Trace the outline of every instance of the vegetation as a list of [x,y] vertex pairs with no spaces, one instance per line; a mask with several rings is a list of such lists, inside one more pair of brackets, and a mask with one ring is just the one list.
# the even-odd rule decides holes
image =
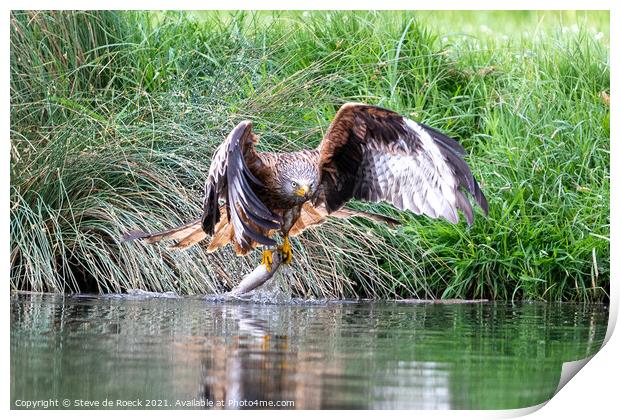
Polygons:
[[240,119],[253,119],[262,150],[287,150],[316,146],[338,107],[347,100],[386,106],[435,127],[460,140],[471,155],[467,158],[490,202],[488,219],[479,214],[472,228],[395,212],[387,206],[356,205],[401,218],[403,226],[396,231],[363,221],[331,222],[295,240],[296,261],[287,275],[295,294],[307,297],[421,297],[606,301],[609,291],[609,13],[449,12],[263,12],[259,13],[27,12],[11,12],[11,288],[20,290],[120,292],[135,288],[183,293],[218,293],[229,289],[260,257],[235,258],[230,250],[208,255],[201,247],[182,254],[158,247],[121,243],[121,234],[132,229],[154,230],[168,228],[199,216],[202,186],[213,150]]

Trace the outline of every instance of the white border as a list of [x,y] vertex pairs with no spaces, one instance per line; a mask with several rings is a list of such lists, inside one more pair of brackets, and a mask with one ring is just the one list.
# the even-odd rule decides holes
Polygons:
[[245,9],[250,10],[326,10],[330,9],[351,10],[495,10],[542,10],[546,9],[571,10],[610,10],[613,0],[592,0],[588,1],[566,0],[559,2],[528,0],[483,1],[473,0],[465,2],[456,0],[441,1],[399,0],[315,0],[311,1],[289,0],[245,0],[210,1],[184,0],[172,2],[161,0],[135,0],[127,1],[111,0],[104,2],[90,2],[70,0],[57,1],[25,0],[15,5],[12,9],[94,9],[107,10],[111,9],[132,10],[148,9],[153,10],[229,10]]
[[[466,10],[557,9],[570,10],[574,9],[611,10],[610,40],[614,40],[618,30],[617,7],[614,1],[593,0],[587,1],[564,0],[560,3],[528,0],[516,1],[439,1],[355,0],[315,0],[311,2],[274,0],[254,1],[228,0],[224,2],[202,1],[125,1],[111,0],[107,2],[64,1],[23,1],[13,5],[14,9],[173,9],[181,10],[208,9],[232,10],[237,9],[359,9],[401,10],[406,9],[433,10]],[[618,378],[618,363],[616,355],[620,353],[620,345],[617,337],[608,340],[616,323],[618,311],[617,281],[612,275],[610,317],[607,344],[577,376],[572,380],[542,409],[533,414],[533,418],[607,418],[618,412],[616,385]],[[490,411],[412,412],[393,411],[384,413],[390,416],[433,418],[503,418],[519,416],[532,412],[536,408],[527,408],[522,410]],[[9,279],[9,165],[4,165],[1,172],[3,180],[2,212],[7,223],[3,223],[0,233],[4,239],[2,250],[5,281]],[[4,58],[2,68],[5,82],[2,86],[5,102],[2,118],[4,133],[9,134],[9,9],[6,9],[1,25],[6,47],[2,51]],[[620,117],[616,108],[612,107],[611,175],[613,184],[617,184],[617,159],[612,159],[620,152],[615,128]],[[3,355],[4,366],[9,367],[9,302],[7,298],[3,304],[4,321],[2,326],[6,340]],[[618,228],[617,218],[620,195],[612,187],[611,196],[611,238],[617,238]],[[355,415],[364,417],[376,415],[373,411],[351,413],[347,412],[323,411],[319,414],[312,412],[298,412],[294,415],[302,417]],[[612,90],[615,97],[614,82],[618,70],[616,42],[611,41]],[[169,418],[170,412],[133,412],[125,411],[121,415],[155,418]],[[7,410],[10,406],[10,377],[6,368],[6,379],[2,384]],[[63,418],[78,416],[82,417],[84,412],[44,412],[44,416]],[[617,273],[618,247],[612,240],[612,274]],[[9,415],[17,417],[41,416],[42,412],[11,411]],[[108,418],[112,412],[91,411],[86,414],[94,418]],[[270,418],[290,417],[291,412],[268,412]],[[7,161],[10,153],[10,143],[6,140],[3,144]],[[267,414],[253,411],[232,416],[245,415],[255,417]],[[205,416],[200,412],[184,412],[183,416]],[[222,412],[209,412],[209,416],[231,416]]]

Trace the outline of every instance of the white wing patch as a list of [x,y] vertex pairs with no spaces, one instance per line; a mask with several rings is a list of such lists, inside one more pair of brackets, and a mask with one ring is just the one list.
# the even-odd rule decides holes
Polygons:
[[229,135],[222,144],[219,145],[214,153],[212,158],[206,183],[205,184],[205,190],[210,182],[217,182],[225,176],[226,169],[227,151],[231,141],[231,136]]
[[459,219],[456,193],[458,184],[453,171],[429,132],[413,121],[404,118],[407,130],[412,136],[408,139],[400,138],[388,148],[380,141],[369,141],[366,145],[362,166],[364,173],[360,174],[362,179],[355,194],[356,198],[372,201],[386,201],[401,209],[409,210],[416,214],[423,214],[433,218],[443,217],[452,223],[457,223]]

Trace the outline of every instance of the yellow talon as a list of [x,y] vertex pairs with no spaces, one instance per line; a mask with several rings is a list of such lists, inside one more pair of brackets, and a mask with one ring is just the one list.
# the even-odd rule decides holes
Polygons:
[[267,271],[270,272],[271,270],[271,265],[273,262],[272,251],[270,250],[263,250],[263,252],[261,264],[265,265]]
[[282,258],[283,258],[282,262],[286,264],[290,264],[292,262],[293,256],[292,247],[291,249],[290,243],[288,239],[288,236],[284,236],[284,240],[282,245],[278,247],[278,249],[282,254]]

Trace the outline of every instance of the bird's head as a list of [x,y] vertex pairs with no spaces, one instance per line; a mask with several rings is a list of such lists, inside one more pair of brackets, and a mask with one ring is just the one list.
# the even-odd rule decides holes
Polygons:
[[282,189],[286,196],[294,201],[302,203],[311,199],[316,191],[318,179],[316,167],[315,166],[305,162],[297,162],[297,164],[289,166],[282,172],[281,177]]

